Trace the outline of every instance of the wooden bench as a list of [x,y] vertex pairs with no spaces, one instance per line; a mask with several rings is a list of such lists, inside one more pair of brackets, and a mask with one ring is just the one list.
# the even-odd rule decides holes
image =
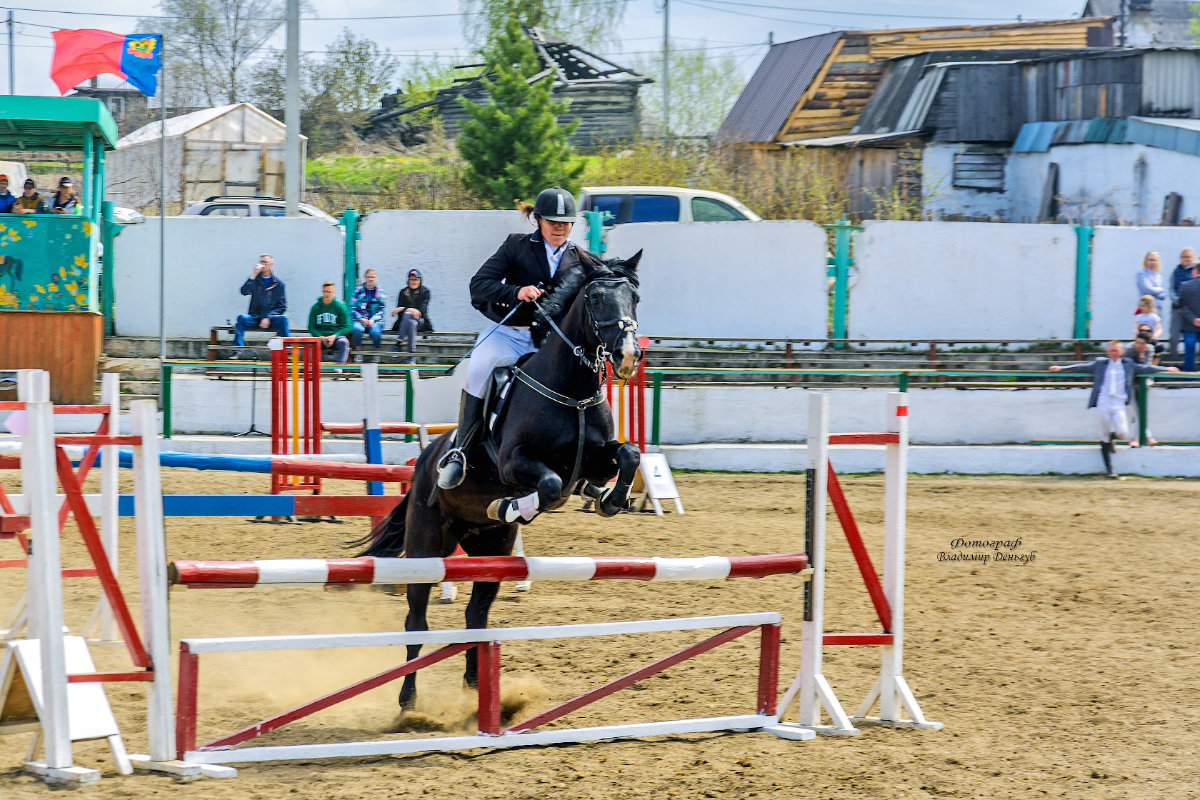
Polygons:
[[[205,359],[209,361],[227,360],[239,351],[245,349],[253,350],[266,348],[266,342],[277,334],[274,330],[248,329],[246,333],[247,344],[239,346],[229,343],[235,331],[234,327],[229,325],[211,326]],[[391,331],[384,331],[384,344],[376,349],[367,338],[359,348],[351,347],[351,361],[401,362],[407,360],[409,354],[405,352],[392,353],[388,340],[396,337]],[[437,332],[418,332],[417,337],[419,344],[436,345],[435,350],[451,348],[467,351],[477,336],[476,332],[441,331]],[[418,363],[437,359],[433,353],[416,353]],[[291,336],[308,336],[310,332],[302,328],[291,328]],[[251,341],[251,335],[263,337],[260,344]]]

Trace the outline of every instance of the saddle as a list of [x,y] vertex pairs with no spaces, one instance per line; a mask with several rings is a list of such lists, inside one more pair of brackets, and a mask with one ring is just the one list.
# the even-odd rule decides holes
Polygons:
[[500,444],[500,430],[508,408],[508,400],[514,384],[515,369],[525,362],[533,353],[528,353],[514,361],[502,360],[494,367],[484,388],[483,431],[479,441],[493,463],[497,463]]

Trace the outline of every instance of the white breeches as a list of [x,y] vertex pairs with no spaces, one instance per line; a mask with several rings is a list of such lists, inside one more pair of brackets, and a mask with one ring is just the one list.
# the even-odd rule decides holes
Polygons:
[[481,331],[476,341],[476,348],[472,353],[468,362],[465,389],[468,393],[476,397],[481,397],[489,375],[496,364],[503,360],[514,361],[521,356],[535,351],[529,330],[493,323]]
[[1129,440],[1129,420],[1127,410],[1127,406],[1123,405],[1108,406],[1100,403],[1095,409],[1100,430],[1100,438],[1107,441],[1111,433],[1122,439]]

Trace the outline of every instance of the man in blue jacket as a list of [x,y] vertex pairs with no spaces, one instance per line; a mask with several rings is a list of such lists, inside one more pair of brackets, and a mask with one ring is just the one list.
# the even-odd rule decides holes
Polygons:
[[1106,347],[1107,357],[1096,358],[1094,362],[1081,362],[1063,366],[1051,365],[1050,372],[1092,372],[1093,384],[1087,408],[1096,408],[1100,428],[1100,447],[1107,475],[1113,478],[1119,477],[1113,468],[1114,439],[1118,437],[1129,441],[1132,448],[1138,446],[1135,438],[1131,439],[1127,409],[1134,396],[1134,376],[1162,372],[1179,372],[1178,368],[1135,363],[1131,358],[1124,357],[1124,346],[1119,340],[1111,340]]
[[273,275],[273,256],[263,253],[254,267],[251,275],[241,287],[240,294],[250,296],[248,313],[237,317],[235,327],[234,346],[241,346],[245,344],[244,336],[247,329],[254,327],[264,330],[274,328],[280,336],[286,337],[290,335],[289,319],[285,316],[287,308],[285,288],[284,283]]

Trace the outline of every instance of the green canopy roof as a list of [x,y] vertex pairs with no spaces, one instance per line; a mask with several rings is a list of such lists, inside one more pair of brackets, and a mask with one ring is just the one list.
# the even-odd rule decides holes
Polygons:
[[117,126],[106,106],[98,99],[70,97],[16,96],[0,96],[0,149],[35,150],[82,150],[85,133],[97,136],[103,149],[115,149],[117,138]]

